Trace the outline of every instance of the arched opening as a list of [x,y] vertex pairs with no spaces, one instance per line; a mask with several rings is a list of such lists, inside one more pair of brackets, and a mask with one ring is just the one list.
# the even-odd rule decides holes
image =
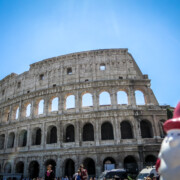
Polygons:
[[73,177],[73,175],[75,172],[75,164],[73,160],[71,159],[67,159],[69,160],[66,160],[65,164],[65,168],[64,175],[69,177]]
[[128,104],[128,102],[127,93],[124,91],[118,91],[117,94],[117,103],[122,105],[123,104]]
[[57,143],[57,128],[54,126],[50,126],[49,128],[48,126],[47,140],[47,144],[50,144]]
[[88,123],[84,125],[83,130],[83,141],[94,141],[94,129],[92,124],[90,123]]
[[22,130],[19,135],[19,144],[18,142],[19,147],[25,147],[27,143],[27,131],[26,130]]
[[4,173],[11,173],[11,164],[8,162],[7,162],[4,167]]
[[19,117],[19,107],[17,107],[15,117],[16,121]]
[[146,155],[145,162],[145,166],[154,166],[156,164],[157,158],[153,155],[148,155],[147,157]]
[[134,157],[132,156],[127,156],[124,160],[124,167],[127,171],[127,172],[135,174],[139,173],[138,172],[138,166],[136,161]]
[[54,111],[58,111],[58,101],[59,101],[58,97],[56,97],[52,99],[51,104],[51,111],[53,112]]
[[88,176],[91,177],[95,177],[96,173],[95,168],[95,164],[94,160],[90,158],[86,158],[83,163],[85,168],[86,170],[87,168]]
[[93,102],[92,95],[93,94],[87,93],[83,95],[82,98],[82,107],[88,107],[93,106]]
[[166,136],[166,132],[164,130],[163,125],[165,121],[166,120],[160,120],[159,123],[160,134],[161,138],[164,138]]
[[32,145],[40,145],[41,143],[41,129],[39,128],[35,128],[32,133]]
[[108,122],[106,122],[102,124],[101,129],[101,139],[104,140],[113,140],[114,139],[113,130],[112,124]]
[[137,90],[135,91],[136,105],[145,105],[145,102],[144,95],[141,91]]
[[15,135],[14,132],[11,132],[8,137],[8,141],[7,148],[13,148],[14,146]]
[[45,113],[44,112],[44,100],[43,99],[39,101],[38,108],[38,115]]
[[29,117],[31,113],[31,104],[28,104],[26,107],[26,117]]
[[115,169],[116,168],[116,164],[114,158],[110,157],[108,157],[104,159],[103,164],[103,170],[108,170]]
[[36,161],[32,161],[31,163],[30,161],[29,168],[29,176],[31,179],[39,177],[39,163]]
[[108,92],[104,91],[105,92],[100,93],[99,98],[99,105],[110,105],[111,103],[110,94]]
[[69,95],[66,99],[66,109],[70,109],[75,108],[75,96],[73,95]]
[[140,123],[141,133],[141,137],[144,138],[153,138],[152,127],[150,122],[146,120],[142,120]]
[[56,175],[56,162],[52,159],[48,159],[45,163],[45,172],[46,170],[48,165],[52,165],[52,169]]
[[4,149],[5,136],[5,134],[1,134],[0,137],[0,150]]
[[3,122],[8,122],[10,117],[10,108],[8,107],[4,109]]
[[15,172],[18,173],[22,173],[23,175],[24,169],[24,163],[21,161],[19,161],[16,165]]
[[74,142],[75,141],[75,137],[74,126],[73,125],[69,125],[66,127],[66,131],[65,142]]
[[133,139],[133,134],[131,124],[127,121],[123,121],[123,123],[122,121],[120,125],[121,129],[121,138],[124,139]]

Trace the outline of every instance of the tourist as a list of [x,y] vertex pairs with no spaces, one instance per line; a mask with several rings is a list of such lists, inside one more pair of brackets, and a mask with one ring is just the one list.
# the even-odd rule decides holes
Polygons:
[[55,180],[55,175],[52,169],[52,165],[50,164],[47,166],[47,170],[45,174],[45,180]]
[[86,169],[85,170],[83,164],[81,164],[80,167],[81,176],[81,180],[87,180],[88,178],[88,173]]
[[81,180],[81,172],[82,171],[78,170],[78,173],[76,177],[75,176],[75,180]]

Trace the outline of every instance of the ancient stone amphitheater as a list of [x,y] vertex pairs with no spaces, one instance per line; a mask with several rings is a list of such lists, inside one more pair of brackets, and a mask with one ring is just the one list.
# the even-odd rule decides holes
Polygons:
[[0,81],[0,173],[22,173],[24,177],[42,177],[45,172],[45,168],[47,164],[51,163],[56,174],[56,177],[66,176],[71,176],[78,168],[81,163],[87,168],[89,175],[98,176],[103,170],[111,167],[118,168],[125,168],[133,171],[137,171],[141,169],[146,165],[150,165],[155,163],[163,136],[162,123],[167,119],[165,106],[160,106],[153,93],[148,75],[143,75],[132,56],[127,49],[105,49],[74,53],[51,58],[32,64],[29,70],[19,75],[12,73]]

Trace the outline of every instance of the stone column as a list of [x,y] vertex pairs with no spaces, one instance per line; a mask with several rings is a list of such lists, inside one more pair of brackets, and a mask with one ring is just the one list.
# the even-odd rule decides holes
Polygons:
[[80,134],[79,136],[80,132],[79,134],[80,130],[78,119],[76,119],[75,126],[75,141],[76,147],[80,146]]
[[45,172],[44,171],[44,164],[43,157],[40,157],[39,162],[40,160],[39,169],[39,177],[44,177]]
[[33,119],[37,114],[37,109],[36,111],[37,105],[35,101],[36,100],[32,100],[31,103],[31,108],[30,117]]
[[[59,139],[60,143],[60,147],[64,146],[63,145],[63,140],[64,142],[63,135],[63,125],[61,119],[60,122],[60,126],[59,124],[60,128],[60,138]],[[76,130],[76,129],[75,128],[75,130]],[[76,134],[76,133],[75,132],[75,134]]]
[[136,106],[136,102],[134,89],[131,85],[128,90],[128,104],[133,106],[134,108]]
[[114,124],[113,128],[114,126],[115,136],[115,143],[118,144],[120,143],[120,131],[117,119],[117,117],[115,117],[114,120]]
[[139,117],[136,117],[135,120],[135,125],[137,136],[137,140],[138,144],[141,144],[142,142],[141,132],[140,125],[140,121]]
[[111,101],[112,107],[113,109],[117,109],[117,94],[115,90],[116,89],[112,89],[112,91],[110,95],[111,95]]
[[27,159],[27,157],[25,157],[24,160],[24,171],[23,175],[24,173],[24,178],[28,178],[29,177],[28,166],[29,168],[29,163]]
[[159,127],[158,121],[157,120],[156,115],[153,115],[153,125],[154,129],[153,127],[154,133],[154,138],[159,138],[157,139],[161,138]]
[[43,113],[46,117],[47,116],[49,112],[48,113],[48,109],[49,105],[48,107],[49,103],[49,99],[50,98],[46,97],[45,96],[44,101]]
[[97,90],[95,89],[93,93],[93,111],[97,111],[99,108],[99,102]]
[[56,177],[60,177],[61,175],[60,169],[61,161],[59,156],[57,157],[56,166]]
[[12,109],[12,104],[9,109],[9,114],[8,121],[11,122],[12,122],[13,118],[12,120],[12,112],[13,114]]
[[58,110],[59,114],[62,114],[63,110],[63,100],[62,96],[58,96]]
[[80,110],[80,106],[81,102],[80,104],[80,98],[79,93],[80,92],[76,91],[75,96],[75,106],[76,112],[77,114]]
[[26,145],[28,148],[29,151],[31,144],[31,130],[30,125],[28,125],[27,132],[27,145]]
[[96,146],[99,146],[100,142],[99,131],[100,131],[99,127],[100,129],[98,121],[95,121],[95,142]]

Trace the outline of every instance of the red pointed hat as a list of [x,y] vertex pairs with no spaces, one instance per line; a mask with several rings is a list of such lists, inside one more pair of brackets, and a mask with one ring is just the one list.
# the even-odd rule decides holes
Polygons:
[[175,109],[173,116],[173,118],[168,120],[165,122],[163,128],[164,126],[164,131],[166,132],[173,129],[180,129],[180,102],[179,102]]

